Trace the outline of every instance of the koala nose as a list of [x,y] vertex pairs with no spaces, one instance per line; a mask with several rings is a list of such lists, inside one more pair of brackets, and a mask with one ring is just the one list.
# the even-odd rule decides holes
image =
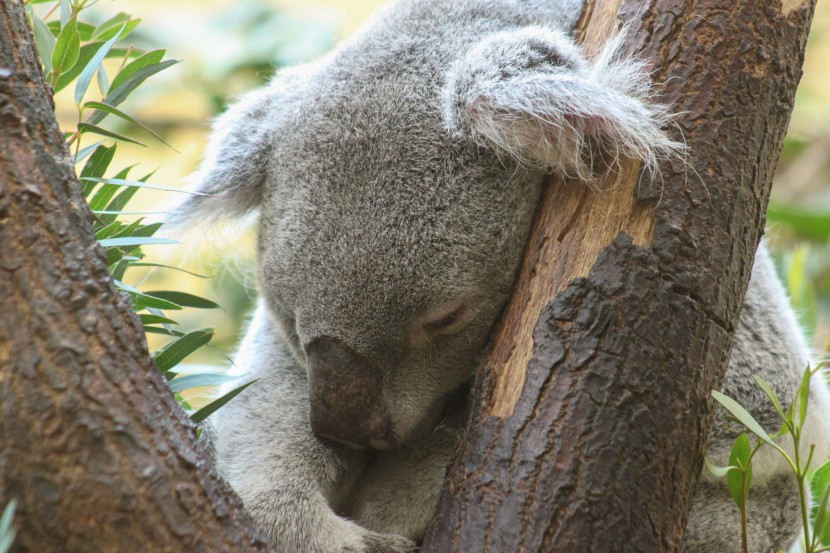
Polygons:
[[390,449],[393,445],[390,418],[380,370],[366,357],[356,352],[342,341],[334,338],[324,337],[313,340],[306,349],[309,363],[309,384],[310,420],[312,431],[319,437],[337,442],[353,449],[363,449],[368,446],[378,449]]

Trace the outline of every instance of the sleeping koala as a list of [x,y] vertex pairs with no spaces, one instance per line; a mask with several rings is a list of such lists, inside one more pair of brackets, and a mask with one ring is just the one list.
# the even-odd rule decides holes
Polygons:
[[[613,45],[594,59],[586,59],[568,36],[581,10],[580,1],[452,0],[401,0],[317,63],[284,70],[267,86],[245,96],[216,122],[205,160],[194,177],[194,188],[207,195],[190,197],[175,213],[179,225],[259,213],[258,276],[261,296],[236,364],[260,380],[212,418],[216,464],[262,529],[288,552],[402,552],[415,550],[434,511],[445,471],[463,423],[465,388],[496,319],[509,298],[542,187],[550,171],[591,183],[606,166],[598,161],[624,156],[642,159],[648,167],[678,148],[661,130],[669,121],[664,109],[648,101],[649,83],[641,63],[617,57]],[[809,355],[765,249],[759,249],[723,390],[772,427],[776,415],[749,376],[759,371],[783,397],[792,396]],[[758,460],[753,486],[752,548],[756,551],[784,549],[798,536],[797,496],[781,462],[772,456]],[[738,551],[738,519],[724,486],[702,476],[687,531],[686,551]],[[820,446],[815,457],[828,456],[830,393],[817,379],[813,392],[809,439]],[[711,435],[710,455],[723,464],[736,430],[721,415]]]

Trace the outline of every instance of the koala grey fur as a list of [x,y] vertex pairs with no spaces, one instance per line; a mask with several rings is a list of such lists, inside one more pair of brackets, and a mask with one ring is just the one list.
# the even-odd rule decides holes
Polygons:
[[[453,401],[468,382],[491,329],[510,295],[545,176],[552,171],[591,182],[602,166],[591,161],[633,155],[649,166],[678,148],[662,131],[669,119],[664,109],[649,100],[649,80],[641,63],[619,58],[613,44],[594,59],[587,60],[567,35],[581,11],[581,1],[457,0],[400,0],[329,55],[314,63],[281,71],[268,86],[248,94],[217,121],[203,164],[193,177],[194,190],[208,195],[188,197],[173,215],[178,226],[259,212],[258,277],[261,296],[236,363],[259,380],[212,418],[216,464],[264,531],[288,552],[413,552],[431,517],[465,414]],[[793,396],[809,354],[764,246],[758,252],[723,390],[769,426],[775,427],[775,413],[750,376],[759,372],[784,399]],[[756,459],[751,520],[754,552],[786,548],[798,535],[797,497],[784,463],[771,454]],[[739,551],[739,518],[722,483],[702,474],[687,532],[686,551]],[[822,381],[815,379],[808,433],[818,459],[830,456],[830,394]],[[724,465],[737,429],[720,414],[711,433],[709,456]]]

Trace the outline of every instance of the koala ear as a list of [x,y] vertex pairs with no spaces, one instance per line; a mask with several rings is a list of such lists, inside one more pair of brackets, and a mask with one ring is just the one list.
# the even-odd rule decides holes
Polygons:
[[247,94],[215,120],[203,160],[199,168],[189,177],[186,192],[179,203],[168,208],[167,227],[182,228],[194,223],[243,217],[259,205],[263,185],[267,175],[269,155],[272,151],[273,137],[271,119],[278,96],[271,85]]
[[672,121],[664,106],[650,102],[651,83],[643,62],[619,57],[623,34],[614,40],[593,60],[586,60],[578,47],[560,32],[536,26],[496,33],[483,39],[457,61],[448,73],[443,92],[444,120],[451,133],[466,135],[480,145],[508,155],[526,165],[593,182],[601,171],[624,157],[641,159],[649,170],[654,170],[658,159],[678,154],[684,146],[668,138],[662,128]]
[[276,141],[297,114],[299,104],[306,95],[310,79],[322,66],[322,61],[281,70],[267,86],[245,94],[215,121],[201,166],[188,178],[187,194],[181,202],[167,209],[166,228],[173,231],[182,230],[194,223],[239,219],[253,212],[259,207],[269,171]]

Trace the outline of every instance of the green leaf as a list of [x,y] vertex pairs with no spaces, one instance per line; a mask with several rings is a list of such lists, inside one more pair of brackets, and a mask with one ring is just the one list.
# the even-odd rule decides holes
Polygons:
[[47,72],[52,72],[52,58],[56,43],[55,38],[46,25],[41,19],[36,16],[33,18],[34,36],[37,49],[40,58]]
[[812,375],[810,366],[808,365],[803,373],[802,380],[797,393],[798,398],[799,418],[797,422],[797,428],[800,430],[806,420],[808,407],[810,383]]
[[732,466],[721,467],[713,464],[708,459],[704,457],[704,464],[708,472],[714,476],[720,478],[725,476],[732,471],[740,470],[738,467]]
[[[164,327],[144,326],[143,325],[143,329],[146,334],[158,334],[162,335],[180,337],[184,335],[184,333],[177,331],[171,330]],[[138,310],[137,306],[135,309]]]
[[752,374],[753,378],[757,384],[764,392],[773,404],[780,417],[784,420],[786,419],[784,411],[777,395],[768,382],[758,375]]
[[138,311],[142,309],[157,309],[180,310],[181,307],[171,302],[144,294],[133,287],[116,279],[115,283],[118,288],[128,293],[132,298],[134,305],[134,311]]
[[[149,77],[177,63],[177,60],[169,60],[158,64],[151,65],[139,70],[125,81],[116,86],[114,82],[109,93],[103,101],[110,106],[117,106],[127,98],[131,92],[145,81]],[[97,111],[92,114],[89,119],[90,123],[94,124],[100,121],[106,116],[106,112]]]
[[110,147],[102,146],[97,147],[84,166],[80,175],[80,179],[84,186],[84,194],[86,198],[94,190],[96,183],[87,181],[88,178],[97,178],[103,176],[112,160],[116,150],[116,144]]
[[[127,214],[123,210],[138,190],[138,187],[124,187],[106,207],[107,210],[93,210],[93,213],[102,213],[100,218],[104,224],[115,220],[118,214]],[[139,182],[143,182],[150,178],[156,171],[152,171],[139,179]],[[144,215],[153,213],[131,213],[134,214]],[[114,212],[112,213],[103,213],[105,211]]]
[[738,471],[730,471],[727,475],[727,483],[729,492],[739,509],[745,509],[744,495],[749,491],[752,473],[751,460],[752,448],[746,433],[741,433],[736,440],[731,451],[729,462],[731,466],[739,467]]
[[60,26],[62,27],[68,24],[72,13],[72,9],[69,0],[60,0]]
[[117,34],[100,48],[89,61],[83,69],[78,78],[75,89],[75,101],[76,105],[80,105],[87,90],[94,74],[98,69],[109,51],[120,36],[122,29]]
[[[88,202],[90,209],[93,211],[104,209],[108,204],[119,188],[118,186],[110,184],[105,184],[97,190],[92,198]],[[122,169],[118,174],[117,177],[124,178],[128,175],[132,167],[133,166]],[[87,179],[94,178],[96,177],[81,177],[81,182],[87,183]]]
[[189,190],[167,187],[156,185],[148,184],[144,182],[124,179],[120,178],[111,178],[107,179],[99,178],[85,178],[84,181],[91,182],[113,184],[123,186],[130,186],[170,192],[175,192],[201,196],[212,196],[209,194],[194,192]]
[[197,375],[181,376],[168,382],[171,391],[178,392],[189,389],[207,386],[214,386],[238,380],[244,376],[227,375],[217,374],[195,374]]
[[[821,498],[819,502],[813,506],[811,513],[811,518],[813,522],[818,542],[824,545],[830,545],[830,509],[828,505],[830,502],[830,477],[830,461],[827,461],[813,472],[809,480],[811,494],[813,498]],[[823,505],[823,514],[820,512]]]
[[[88,23],[81,22],[76,20],[76,28],[78,32],[80,40],[84,42],[90,41],[95,28],[95,26]],[[62,25],[60,21],[52,21],[47,24],[47,27],[53,35],[55,37],[57,37],[61,31]]]
[[153,314],[142,314],[139,316],[143,325],[156,324],[171,324],[178,325],[179,323],[169,318]]
[[749,430],[765,442],[771,445],[777,449],[779,448],[772,439],[746,410],[734,400],[718,391],[712,391],[712,396],[734,417]]
[[104,143],[104,139],[89,146],[83,148],[78,151],[75,157],[75,165],[82,161],[99,146]]
[[[103,46],[104,42],[95,42],[81,46],[78,61],[70,70],[61,74],[58,79],[54,87],[56,93],[75,81],[80,73],[86,66],[98,50]],[[139,56],[144,53],[139,50],[131,50],[120,48],[113,48],[107,53],[106,58],[124,57],[126,55],[135,56]]]
[[163,49],[150,51],[140,56],[128,64],[117,74],[112,83],[112,88],[114,89],[121,85],[140,70],[152,65],[160,63],[167,51]]
[[17,504],[17,500],[13,497],[7,504],[3,511],[2,516],[0,516],[0,553],[7,553],[10,549],[16,535],[16,530],[12,525]]
[[126,38],[130,33],[141,21],[141,19],[131,19],[131,16],[122,11],[111,18],[99,24],[91,38],[93,40],[107,40],[119,33],[121,38]]
[[770,203],[767,212],[767,223],[777,223],[788,227],[796,233],[799,237],[812,240],[817,242],[826,243],[830,235],[830,211],[807,210],[796,206]]
[[170,370],[181,361],[192,353],[197,349],[209,342],[213,335],[213,329],[207,329],[191,332],[186,334],[180,338],[166,345],[159,353],[154,356],[154,360],[160,371],[164,372]]
[[148,127],[142,123],[118,109],[114,107],[101,102],[94,101],[90,101],[85,103],[82,109],[92,108],[112,114],[136,125],[140,127],[164,144],[173,149],[163,138]]
[[203,275],[183,269],[183,268],[152,262],[138,262],[133,264],[133,266],[138,267],[154,267],[174,270],[186,273],[195,277],[205,279],[209,278],[213,278],[212,275]]
[[106,239],[99,241],[102,247],[115,247],[136,246],[156,244],[178,244],[179,242],[171,239],[150,237],[123,237],[119,238]]
[[820,499],[811,511],[811,517],[815,532],[814,537],[815,543],[826,544],[830,539],[830,513],[828,513],[828,502],[830,499],[830,487],[826,487],[820,495],[813,497],[820,497]]
[[198,423],[203,421],[217,410],[226,404],[244,390],[258,380],[252,380],[252,381],[238,387],[203,407],[191,415],[191,420]]
[[146,145],[133,139],[89,123],[82,122],[78,123],[78,133],[91,133],[112,138],[146,147]]
[[75,19],[71,19],[61,30],[56,42],[52,58],[52,62],[53,72],[59,74],[72,68],[79,58],[80,46],[80,37],[77,30]]
[[110,84],[108,75],[106,69],[104,65],[100,65],[96,73],[96,77],[99,90],[101,94],[105,95],[109,89]]
[[220,306],[214,302],[188,293],[177,291],[148,291],[147,294],[173,302],[180,306],[205,309],[210,309],[219,308]]

